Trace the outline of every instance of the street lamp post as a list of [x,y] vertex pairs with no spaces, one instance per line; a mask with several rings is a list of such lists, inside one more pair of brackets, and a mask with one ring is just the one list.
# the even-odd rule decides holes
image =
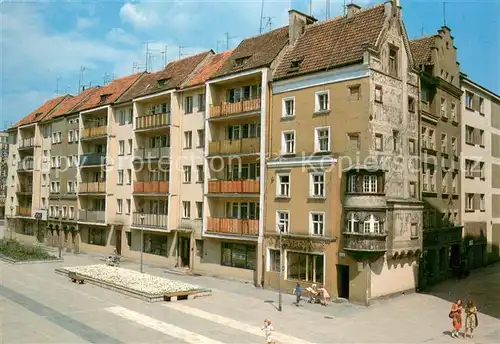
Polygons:
[[[63,208],[59,209],[59,226],[58,245],[59,257],[61,260],[62,256],[62,235],[65,235],[63,234],[62,225],[62,209]],[[59,202],[59,206],[61,206],[61,203]],[[59,201],[61,198],[59,195],[59,197]]]
[[141,244],[140,259],[140,272],[143,273],[143,252],[144,248],[143,244],[143,235],[144,223],[144,219],[145,217],[143,212],[142,211],[140,216],[141,222]]
[[13,212],[14,208],[13,206],[10,207],[11,213],[10,230],[9,229],[10,235],[10,240],[12,240],[13,234],[12,236],[12,232],[14,225],[14,221],[15,221],[13,216]]
[[279,263],[280,264],[279,271],[279,302],[278,309],[281,313],[282,309],[282,273],[283,269],[282,258],[283,254],[282,245],[282,237],[283,225],[279,223],[278,227],[279,231],[279,250],[280,254]]

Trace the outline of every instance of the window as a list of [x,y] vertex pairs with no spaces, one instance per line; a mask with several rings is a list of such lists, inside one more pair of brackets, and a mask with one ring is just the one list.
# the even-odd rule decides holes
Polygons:
[[468,91],[466,91],[465,94],[465,104],[467,108],[473,110],[473,102],[474,94]]
[[310,231],[311,235],[323,236],[324,234],[324,213],[321,213],[311,212],[309,216],[310,216]]
[[360,148],[360,137],[359,133],[352,133],[348,134],[348,149],[351,151],[358,151]]
[[318,255],[302,253],[291,252],[287,252],[287,274],[286,278],[290,280],[294,280],[311,282],[318,283],[323,283],[324,279],[324,255]]
[[68,181],[67,184],[67,193],[74,193],[75,191],[74,189],[74,185],[72,181]]
[[435,170],[433,169],[429,169],[428,174],[430,190],[432,192],[436,192],[435,174]]
[[448,188],[447,173],[446,171],[442,171],[442,194],[447,194],[448,192]]
[[277,186],[277,190],[276,192],[278,197],[290,197],[290,174],[278,174],[277,177],[277,182],[278,180]]
[[484,180],[485,178],[484,163],[485,162],[481,162],[479,163],[480,173],[480,179]]
[[123,199],[117,199],[117,212],[118,214],[122,214],[123,210]]
[[458,123],[457,119],[456,108],[456,104],[452,102],[450,106],[451,117],[452,121],[456,123],[457,121]]
[[348,226],[348,232],[351,233],[358,233],[359,231],[359,221],[357,216],[353,213],[351,213],[348,218],[348,222],[347,220]]
[[350,175],[348,178],[347,188],[347,192],[357,192],[357,176],[355,175]]
[[282,117],[290,117],[295,115],[295,102],[293,97],[289,98],[284,98],[283,101]]
[[411,223],[410,228],[410,232],[411,238],[418,238],[418,228],[417,223]]
[[184,178],[184,183],[191,183],[191,166],[183,166]]
[[131,199],[127,199],[126,202],[126,214],[130,214],[131,212]]
[[315,112],[326,111],[330,110],[329,109],[329,91],[323,91],[319,92],[316,92],[315,107]]
[[70,219],[74,219],[75,217],[75,210],[74,206],[70,206],[69,209],[69,217]]
[[375,87],[375,102],[382,103],[383,101],[383,93],[382,86],[378,85],[377,85]]
[[43,153],[43,162],[47,162],[49,157],[49,155],[48,150],[44,150]]
[[119,155],[124,155],[125,149],[125,142],[124,140],[120,140],[119,143]]
[[127,185],[130,185],[132,180],[132,171],[131,169],[127,169]]
[[409,154],[411,155],[415,155],[416,153],[416,143],[414,139],[410,139],[408,140]]
[[124,125],[125,123],[125,110],[123,109],[122,108],[119,112],[119,120],[118,118],[119,125]]
[[363,223],[363,232],[366,233],[377,233],[381,234],[383,232],[381,226],[381,225],[377,217],[372,214],[367,217]]
[[330,127],[322,127],[320,128],[315,128],[315,151],[318,152],[326,152],[330,151]]
[[74,140],[77,141],[79,140],[79,130],[75,130],[74,133]]
[[398,76],[398,49],[394,47],[390,47],[389,52],[389,74],[393,76]]
[[276,228],[279,233],[280,229],[283,233],[289,233],[289,228],[290,220],[289,222],[290,213],[287,211],[277,211],[276,214]]
[[485,146],[484,141],[484,130],[481,130],[480,128],[479,133],[479,145],[483,147]]
[[457,192],[457,173],[452,173],[452,192],[453,194],[457,194],[458,190]]
[[395,130],[393,130],[392,140],[393,142],[393,151],[395,152],[399,151],[399,131]]
[[410,197],[416,197],[416,183],[414,182],[410,182],[409,185],[409,193]]
[[466,206],[465,204],[466,210],[470,211],[474,210],[474,194],[468,193],[466,193]]
[[474,128],[470,126],[466,126],[466,139],[465,137],[466,143],[473,145],[474,143]]
[[197,210],[196,217],[198,219],[202,219],[203,217],[203,202],[196,202],[196,212]]
[[191,131],[188,131],[184,132],[184,147],[185,149],[189,149],[192,148],[192,133]]
[[457,139],[456,137],[452,137],[451,142],[452,148],[452,152],[454,156],[457,156]]
[[311,173],[310,176],[310,196],[313,197],[321,198],[325,196],[325,177],[324,173]]
[[278,250],[273,249],[269,249],[269,260],[268,271],[275,272],[279,272],[280,270],[281,259],[280,256],[280,251]]
[[205,94],[198,94],[198,111],[204,111],[205,109]]
[[436,149],[435,148],[435,138],[434,133],[435,133],[433,129],[428,128],[427,130],[428,136],[428,148],[432,150]]
[[204,166],[202,165],[197,165],[197,181],[198,183],[202,183],[204,180]]
[[167,236],[163,235],[153,234],[144,234],[143,252],[160,256],[164,256],[164,257],[168,255]]
[[421,136],[422,148],[428,148],[428,143],[427,128],[422,126],[421,131]]
[[193,97],[191,96],[186,96],[184,102],[184,112],[187,114],[189,114],[193,112]]
[[383,149],[383,135],[381,134],[375,134],[375,150],[380,151],[384,150]]
[[198,141],[198,147],[204,147],[205,145],[205,131],[202,129],[198,130],[197,129]]
[[282,133],[282,154],[295,154],[295,131],[288,131]]
[[446,154],[448,154],[447,139],[447,135],[446,133],[442,133],[441,136],[441,153]]
[[485,194],[480,194],[479,207],[480,211],[485,211]]
[[472,160],[466,159],[465,162],[465,176],[468,177],[472,178],[474,177],[473,172],[474,161]]
[[123,172],[125,171],[121,170],[118,170],[118,185],[122,185],[124,181],[124,174]]
[[363,176],[363,192],[366,193],[376,193],[377,191],[377,176],[375,175],[367,175]]
[[408,97],[408,111],[411,112],[415,112],[415,99],[412,97]]
[[128,155],[131,155],[133,151],[133,141],[134,140],[130,139],[128,141]]
[[46,209],[47,205],[47,199],[44,197],[42,197],[42,209]]
[[73,130],[69,130],[68,135],[68,143],[69,143],[73,142],[74,138],[74,134]]
[[480,114],[484,114],[484,98],[480,97],[479,98],[479,112]]
[[447,118],[446,103],[446,99],[442,98],[441,97],[440,110],[441,117],[446,118]]
[[188,219],[192,216],[190,216],[191,209],[191,205],[189,201],[184,201],[182,202],[183,206],[183,218],[186,218]]
[[221,246],[222,251],[221,254],[221,265],[239,268],[255,270],[256,268],[256,258],[257,254],[255,245],[250,245],[231,243],[222,243]]
[[352,100],[359,100],[360,98],[360,93],[361,93],[360,89],[360,85],[356,85],[354,86],[350,86],[349,89],[349,99]]

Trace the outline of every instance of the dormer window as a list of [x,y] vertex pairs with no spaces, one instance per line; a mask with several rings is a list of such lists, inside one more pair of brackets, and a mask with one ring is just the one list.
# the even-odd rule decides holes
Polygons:
[[250,57],[251,56],[247,56],[243,57],[237,58],[235,60],[235,67],[241,67],[247,63]]
[[299,58],[291,61],[290,66],[289,72],[293,72],[298,71],[300,67],[302,62],[303,62],[303,58]]
[[107,102],[105,101],[109,98],[110,94],[104,94],[100,95],[100,103],[102,103]]
[[159,87],[163,87],[165,86],[167,81],[168,81],[168,78],[161,78],[163,79],[158,79],[157,82],[157,86]]
[[34,117],[35,119],[41,116],[42,115],[41,111],[40,113],[36,113]]

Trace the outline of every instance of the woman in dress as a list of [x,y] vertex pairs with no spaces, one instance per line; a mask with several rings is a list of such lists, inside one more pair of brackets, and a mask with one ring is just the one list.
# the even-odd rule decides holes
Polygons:
[[274,327],[271,325],[271,321],[267,319],[265,319],[264,322],[264,327],[260,329],[262,329],[264,331],[266,339],[265,343],[268,344],[274,344],[275,342],[273,338],[272,333],[274,331]]
[[468,337],[473,338],[473,333],[478,324],[477,312],[477,308],[471,300],[470,299],[467,303],[465,310],[466,316],[466,322],[465,337]]
[[450,313],[450,317],[452,320],[452,327],[453,325],[452,333],[451,337],[458,338],[459,336],[459,332],[462,327],[462,301],[459,299],[457,299],[456,303],[453,304]]

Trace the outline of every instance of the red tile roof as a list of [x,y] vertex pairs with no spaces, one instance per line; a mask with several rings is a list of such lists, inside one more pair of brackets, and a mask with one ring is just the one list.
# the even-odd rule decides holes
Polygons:
[[268,66],[272,63],[288,42],[288,26],[273,30],[267,33],[253,37],[244,40],[235,48],[230,56],[226,61],[213,76],[212,78],[215,78],[261,67]]
[[378,37],[384,28],[386,16],[384,3],[361,10],[348,18],[341,16],[306,26],[305,31],[285,54],[275,71],[274,78],[279,79],[296,76],[308,73],[322,71],[335,67],[346,65],[362,61],[365,43],[376,46]]
[[411,51],[414,59],[415,65],[419,66],[420,65],[427,65],[432,64],[431,59],[431,52],[436,40],[436,34],[431,36],[422,37],[409,41]]
[[94,87],[85,90],[76,96],[71,96],[67,97],[64,101],[46,116],[45,117],[42,122],[45,122],[58,117],[75,112],[73,109],[77,107],[80,103],[84,101],[94,92],[98,90],[98,87]]
[[184,87],[191,87],[200,85],[212,77],[227,60],[230,56],[234,50],[229,50],[227,51],[210,56],[209,60],[190,78],[181,86]]
[[43,105],[39,106],[38,108],[12,126],[10,129],[13,129],[23,125],[25,125],[37,122],[41,120],[62,102],[70,96],[65,94],[64,96],[60,96],[46,101]]
[[[132,87],[118,99],[118,103],[129,101],[139,97],[156,93],[179,87],[185,79],[191,75],[196,69],[209,55],[214,53],[211,51],[207,51],[196,55],[171,62],[161,71],[154,73],[146,74]],[[159,81],[163,81],[160,84]]]
[[113,103],[128,90],[129,90],[131,86],[139,80],[144,73],[138,73],[117,79],[116,79],[107,85],[99,88],[94,92],[85,100],[73,109],[74,112],[86,110],[105,105],[108,105]]

